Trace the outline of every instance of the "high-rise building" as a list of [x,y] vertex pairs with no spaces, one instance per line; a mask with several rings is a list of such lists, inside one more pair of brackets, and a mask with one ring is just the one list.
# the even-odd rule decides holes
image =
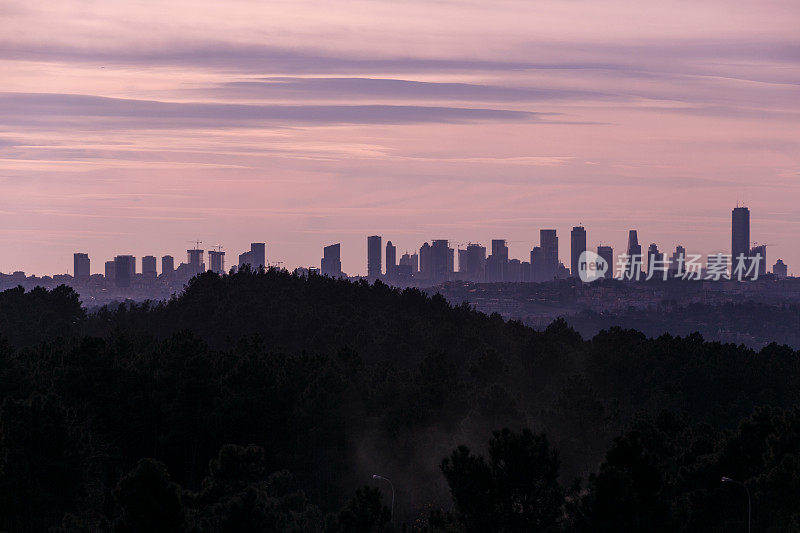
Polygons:
[[115,276],[115,260],[106,261],[104,265],[104,275],[105,279],[109,281],[114,280]]
[[250,256],[250,261],[251,266],[254,270],[258,270],[262,267],[266,268],[267,267],[265,251],[265,243],[251,243]]
[[753,266],[753,270],[758,272],[758,276],[760,277],[766,274],[767,258],[767,245],[758,245],[751,248],[749,252],[750,263],[751,267],[754,263],[758,266]]
[[432,241],[430,248],[430,256],[431,276],[428,278],[435,283],[449,280],[453,272],[454,260],[454,250],[450,248],[448,240],[442,239]]
[[433,269],[431,251],[431,247],[429,243],[425,242],[420,248],[419,253],[419,274],[421,278],[430,279],[433,277]]
[[166,255],[161,257],[162,271],[162,275],[169,276],[174,273],[174,257],[170,255]]
[[601,257],[605,261],[608,266],[607,270],[604,274],[604,279],[609,279],[613,278],[614,274],[615,265],[614,261],[613,248],[610,246],[601,246],[603,245],[597,247],[597,255]]
[[208,250],[209,262],[209,269],[213,272],[220,274],[225,274],[225,269],[224,260],[225,252],[220,250]]
[[114,262],[114,279],[116,287],[125,288],[130,287],[131,281],[133,276],[132,272],[135,271],[135,267],[131,265],[135,263],[135,257],[130,255],[120,255],[115,257]]
[[578,277],[579,261],[581,254],[587,250],[586,229],[582,226],[576,226],[572,228],[571,235],[571,260],[570,275],[573,277]]
[[499,239],[494,239],[491,244],[492,248],[492,253],[486,260],[485,274],[487,282],[501,282],[505,280],[505,275],[508,268],[508,248],[505,240]]
[[627,251],[628,257],[627,271],[629,279],[638,279],[641,273],[642,255],[642,250],[641,246],[638,242],[638,234],[637,230],[630,230],[629,235]]
[[394,277],[396,264],[396,248],[391,241],[387,241],[386,248],[386,277],[390,278]]
[[85,279],[89,278],[91,274],[90,269],[90,261],[89,257],[87,253],[74,253],[74,267],[73,271],[75,279]]
[[[659,264],[663,265],[662,255],[659,251],[656,243],[651,243],[648,248],[647,257],[647,272],[652,271],[655,266]],[[651,275],[655,276],[656,272]]]
[[252,258],[252,253],[250,251],[239,254],[238,261],[238,269],[242,269],[246,264],[252,268],[253,259]]
[[156,265],[157,261],[155,256],[144,256],[142,259],[142,273],[144,277],[155,278],[157,275]]
[[474,281],[485,281],[485,271],[487,260],[487,252],[486,247],[473,243],[469,243],[465,252],[465,258],[466,262],[465,269],[465,276],[467,280]]
[[419,272],[419,255],[416,253],[412,254],[411,253],[410,259],[412,271],[412,275],[417,275]]
[[531,251],[530,255],[531,271],[532,271],[531,280],[535,282],[542,282],[548,279],[545,267],[545,263],[541,246],[536,246]]
[[670,260],[669,269],[669,277],[672,278],[683,277],[686,273],[686,251],[684,247],[680,245],[678,245]]
[[418,271],[418,254],[410,254],[406,251],[401,257],[398,264],[407,267],[407,271],[409,275],[415,275]]
[[540,246],[542,250],[543,268],[543,272],[546,281],[556,278],[559,269],[558,248],[558,237],[555,229],[542,229],[540,232]]
[[323,257],[321,261],[321,267],[320,271],[321,275],[336,278],[342,275],[340,255],[340,243],[335,244],[324,247],[323,252]]
[[375,279],[380,277],[382,273],[382,262],[381,258],[382,250],[382,236],[377,235],[367,237],[367,274],[368,278]]
[[739,255],[747,257],[750,250],[750,213],[748,207],[737,207],[732,210],[732,234],[731,254],[732,266],[736,267]]
[[196,275],[205,271],[205,265],[203,259],[204,250],[198,249],[187,249],[187,261],[189,270],[192,275]]
[[778,259],[773,266],[772,271],[773,275],[778,278],[786,278],[788,274],[788,269],[786,264],[781,260],[783,259]]

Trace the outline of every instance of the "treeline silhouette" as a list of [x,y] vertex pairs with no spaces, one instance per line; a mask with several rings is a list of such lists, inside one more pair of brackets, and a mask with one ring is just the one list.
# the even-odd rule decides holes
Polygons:
[[[121,305],[86,314],[72,289],[0,292],[0,529],[11,531],[564,531],[725,531],[745,527],[748,500],[742,487],[719,481],[724,475],[745,483],[753,498],[753,525],[763,532],[800,528],[800,380],[798,351],[772,344],[757,352],[743,346],[706,342],[699,336],[649,338],[636,331],[611,328],[586,341],[560,319],[541,332],[415,291],[268,270],[227,275],[202,274],[168,302]],[[393,516],[390,484],[371,478],[376,472],[390,479],[396,491]]]

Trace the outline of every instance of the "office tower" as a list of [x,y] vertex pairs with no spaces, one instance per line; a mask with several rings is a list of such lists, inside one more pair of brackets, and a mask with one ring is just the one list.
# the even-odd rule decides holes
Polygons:
[[267,266],[265,252],[265,243],[251,243],[250,256],[250,261],[251,266],[254,270],[258,270],[262,267],[266,268]]
[[469,243],[465,252],[465,259],[466,263],[465,268],[466,279],[473,281],[485,281],[485,271],[487,260],[487,248],[478,244]]
[[391,241],[387,241],[386,248],[386,277],[391,279],[394,275],[394,271],[396,266],[396,248]]
[[492,249],[492,253],[486,260],[485,274],[487,282],[500,282],[504,281],[506,272],[508,267],[508,248],[505,240],[499,239],[493,239],[491,245]]
[[527,283],[532,281],[532,277],[531,262],[523,261],[520,266],[521,274],[520,272],[521,281]]
[[135,257],[130,255],[121,255],[114,258],[114,278],[116,287],[125,288],[130,287],[132,276],[132,272],[136,268],[131,266],[135,261]]
[[115,260],[106,261],[104,265],[104,276],[106,280],[114,280],[115,276]]
[[205,265],[203,259],[204,250],[198,249],[187,249],[187,261],[189,270],[192,276],[205,271]]
[[419,256],[416,252],[410,256],[412,271],[412,275],[417,275],[419,272]]
[[142,273],[144,277],[149,277],[154,278],[157,276],[156,265],[156,256],[144,256],[142,259]]
[[161,257],[162,271],[162,275],[168,276],[174,274],[174,259],[172,255],[166,255]]
[[417,273],[418,267],[417,262],[418,254],[410,254],[406,251],[401,257],[399,261],[399,266],[408,267],[403,271],[407,270],[409,276],[412,276]]
[[558,249],[558,237],[555,229],[542,229],[540,232],[540,246],[542,250],[542,262],[543,260],[542,271],[546,280],[551,280],[557,277],[559,268]]
[[459,279],[466,280],[467,264],[467,250],[459,247],[457,252],[458,256],[458,267]]
[[788,274],[788,268],[786,264],[779,258],[773,266],[772,271],[773,275],[777,278],[786,278]]
[[252,252],[248,251],[241,254],[239,254],[238,261],[238,269],[242,269],[246,264],[252,268],[253,259],[252,258]]
[[209,270],[216,273],[220,274],[224,274],[225,272],[224,260],[225,252],[220,250],[208,250],[209,264]]
[[531,250],[530,257],[531,268],[532,272],[531,277],[533,282],[540,282],[545,281],[547,277],[544,266],[543,250],[540,246],[536,246]]
[[88,254],[84,253],[74,253],[74,267],[73,272],[75,279],[86,279],[90,277],[90,260]]
[[586,237],[586,232],[584,227],[580,226],[572,227],[571,236],[571,260],[570,275],[573,277],[578,277],[579,265],[579,259],[582,253],[587,250]]
[[321,275],[336,278],[342,275],[340,256],[340,243],[335,244],[324,247],[323,252],[323,257],[321,261],[321,267],[320,271]]
[[627,251],[628,257],[628,261],[626,270],[628,279],[639,279],[641,273],[642,255],[642,251],[641,246],[638,242],[638,234],[637,230],[630,230],[629,235]]
[[[765,245],[759,245],[750,249],[749,254],[750,261],[749,266],[751,266],[755,263],[757,263],[757,268],[758,276],[760,277],[766,274],[767,249]],[[752,277],[754,274],[747,277]],[[754,271],[755,267],[753,267]]]
[[380,277],[382,273],[381,255],[382,249],[382,236],[377,235],[367,237],[367,251],[368,255],[367,260],[367,277],[373,279]]
[[684,247],[678,244],[675,251],[672,255],[669,266],[669,278],[683,277],[686,273],[686,269],[685,265],[686,259],[686,252]]
[[431,260],[431,246],[426,242],[420,247],[419,254],[419,274],[421,278],[429,279],[433,277],[433,268]]
[[732,234],[731,257],[733,267],[735,270],[740,255],[747,257],[750,250],[750,213],[748,207],[737,207],[732,210]]
[[447,257],[447,267],[448,279],[451,279],[455,271],[455,256],[453,248],[448,248]]
[[522,281],[522,264],[520,260],[516,259],[512,259],[507,262],[507,268],[504,274],[504,281],[507,282],[517,283]]
[[[652,271],[653,269],[661,259],[661,255],[656,244],[652,242],[648,248],[647,259],[647,272]],[[656,276],[655,272],[651,275]]]
[[608,267],[604,275],[604,279],[609,279],[613,278],[614,274],[615,265],[614,261],[613,248],[609,246],[597,246],[597,255],[599,256],[607,263]]
[[433,240],[429,250],[430,259],[431,275],[427,277],[432,281],[436,283],[450,279],[450,275],[452,272],[454,260],[454,252],[452,248],[449,248],[449,244],[448,240],[442,239]]

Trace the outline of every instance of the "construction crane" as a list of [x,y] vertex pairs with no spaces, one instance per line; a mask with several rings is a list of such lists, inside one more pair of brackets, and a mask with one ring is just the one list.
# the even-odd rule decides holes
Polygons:
[[199,249],[199,245],[202,244],[203,241],[197,240],[189,240],[191,241],[186,241],[186,242],[195,244],[195,249]]

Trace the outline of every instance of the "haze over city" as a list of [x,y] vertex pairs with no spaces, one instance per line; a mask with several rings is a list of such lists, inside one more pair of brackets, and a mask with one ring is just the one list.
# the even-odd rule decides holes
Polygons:
[[[541,228],[554,228],[565,238],[578,223],[587,228],[589,248],[605,244],[624,250],[629,227],[638,229],[641,243],[655,242],[667,252],[679,245],[703,254],[729,251],[731,209],[739,201],[753,211],[751,234],[791,267],[800,264],[800,51],[798,2],[658,2],[644,6],[621,2],[272,2],[264,4],[198,2],[0,3],[0,181],[4,190],[0,202],[0,270],[44,274],[69,272],[76,249],[90,254],[94,274],[114,255],[179,255],[198,235],[209,246],[220,243],[231,253],[247,249],[251,240],[267,241],[270,259],[291,266],[318,265],[322,246],[341,241],[343,271],[365,275],[366,235],[390,238],[400,254],[432,239],[485,243],[507,238],[511,257],[526,258]],[[559,256],[569,257],[569,239],[561,238]]]

